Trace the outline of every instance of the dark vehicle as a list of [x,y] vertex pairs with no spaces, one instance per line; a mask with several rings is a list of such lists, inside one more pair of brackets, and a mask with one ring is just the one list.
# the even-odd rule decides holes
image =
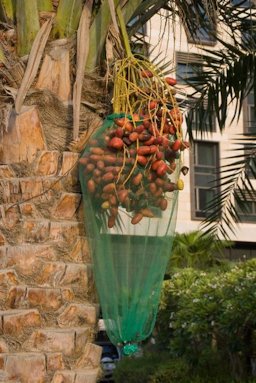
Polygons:
[[102,366],[103,375],[102,380],[101,378],[100,383],[110,383],[114,382],[113,377],[113,372],[118,362],[121,358],[121,353],[119,349],[113,344],[104,336],[103,338],[102,336],[97,339],[95,343],[100,346],[102,347],[101,368]]

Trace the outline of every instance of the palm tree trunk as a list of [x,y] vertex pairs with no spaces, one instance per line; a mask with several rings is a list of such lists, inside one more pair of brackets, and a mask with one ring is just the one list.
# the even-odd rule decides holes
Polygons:
[[[47,35],[43,33],[36,46],[35,39],[46,17],[52,17],[54,8],[50,0],[32,1],[20,0],[16,2],[0,0],[0,16],[2,20],[16,23],[15,15],[17,15],[17,53],[22,56],[30,53],[29,59],[25,64],[11,50],[1,49],[0,62],[4,63],[1,74],[5,73],[11,93],[5,93],[5,97],[0,106],[2,116],[0,162],[1,205],[0,236],[0,257],[2,268],[0,278],[1,319],[3,324],[3,335],[0,339],[0,348],[5,354],[2,368],[5,379],[14,378],[25,382],[42,383],[56,383],[63,380],[96,382],[99,372],[101,348],[92,343],[96,329],[98,309],[92,274],[92,267],[84,227],[84,220],[81,203],[81,194],[77,176],[77,160],[88,132],[98,126],[101,120],[99,114],[106,113],[106,106],[109,102],[104,80],[93,74],[99,63],[111,19],[107,0],[103,1],[101,7],[90,28],[89,49],[86,70],[92,73],[84,76],[79,114],[81,139],[72,145],[72,90],[75,78],[74,73],[76,52],[75,35],[82,10],[82,1],[76,0],[70,2],[60,1],[53,30],[49,30],[46,39],[50,39],[45,47],[42,39]],[[18,84],[21,90],[13,88],[12,74],[7,71],[15,59],[26,73]],[[136,5],[142,2],[133,0],[126,5],[125,18],[129,19]],[[10,107],[16,97],[16,112]]]
[[[77,177],[76,163],[80,154],[68,149],[72,139],[72,109],[70,105],[73,81],[74,41],[64,36],[63,40],[56,40],[49,43],[40,69],[32,86],[26,90],[27,94],[17,116],[12,112],[12,118],[8,118],[10,99],[6,94],[6,103],[1,105],[1,111],[7,123],[1,126],[0,180],[1,192],[0,248],[1,260],[1,318],[5,323],[0,341],[0,348],[5,354],[2,368],[4,377],[7,381],[11,377],[26,382],[42,383],[55,382],[66,379],[70,381],[96,381],[99,374],[99,367],[101,348],[92,343],[97,321],[97,306],[91,269],[91,262],[86,237],[84,232],[80,190]],[[30,16],[25,12],[27,4],[23,3],[24,9],[24,20],[21,12],[22,2],[17,2],[18,23],[32,29],[30,40],[18,39],[18,52],[23,55],[30,52],[30,45],[39,29],[39,17],[36,24],[29,24]],[[84,130],[99,116],[82,104],[81,115]],[[94,84],[91,88],[97,94],[97,80],[93,79]],[[5,52],[1,50],[1,62],[5,61]]]

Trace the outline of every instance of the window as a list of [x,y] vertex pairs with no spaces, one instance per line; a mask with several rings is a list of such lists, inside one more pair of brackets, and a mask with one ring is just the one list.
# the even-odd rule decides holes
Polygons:
[[251,91],[246,98],[244,104],[244,134],[256,134],[256,121],[255,108],[254,97],[254,93],[255,92]]
[[[254,199],[253,196],[249,195],[243,200],[246,201],[244,205],[244,208],[242,209],[237,205],[237,211],[239,215],[239,217],[242,223],[246,223],[244,222],[251,223],[249,222],[254,223],[256,222],[256,194]],[[246,192],[245,192],[242,194],[246,194]],[[241,198],[242,200],[242,195]]]
[[177,78],[179,79],[179,83],[186,83],[186,81],[190,79],[192,80],[197,76],[198,76],[199,67],[198,64],[190,63],[182,63],[178,62],[177,65],[177,71],[176,69]]
[[254,157],[253,159],[252,157],[249,163],[249,177],[253,179],[256,179],[256,158]]
[[241,43],[245,46],[247,50],[250,49],[254,51],[255,51],[256,45],[256,25],[255,20],[254,20],[250,19],[252,20],[243,21],[243,22],[241,25]]
[[180,84],[185,84],[189,80],[197,83],[196,78],[201,72],[202,74],[202,59],[200,55],[195,54],[191,54],[180,52],[176,52],[176,76]]
[[246,173],[247,177],[251,178],[252,179],[256,179],[256,156],[252,157],[252,152],[251,148],[249,149],[245,145],[244,150],[245,158],[249,159],[248,158],[248,154],[249,154],[251,158],[250,159],[248,165],[246,169]]
[[255,0],[232,0],[231,2],[233,6],[237,6],[245,8],[249,8],[253,6],[254,4],[255,6]]
[[147,57],[149,53],[149,44],[145,41],[145,37],[147,33],[147,27],[146,23],[142,24],[141,18],[139,16],[135,16],[137,17],[134,17],[129,21],[127,25],[130,30],[131,34],[132,32],[133,37],[130,43],[131,43],[131,49],[134,54],[139,54]]
[[214,114],[211,115],[211,118],[209,118],[209,115],[203,107],[200,111],[198,110],[191,110],[188,115],[188,124],[190,125],[191,129],[197,132],[197,131],[208,132],[216,132],[216,119]]
[[194,218],[203,218],[210,212],[209,210],[206,212],[208,206],[216,196],[218,189],[215,179],[218,177],[219,159],[219,149],[217,143],[201,141],[194,142],[194,169],[193,174],[194,196],[194,204],[193,202],[194,209],[193,214]]
[[146,23],[142,24],[142,23],[139,16],[135,16],[137,17],[133,17],[127,24],[128,28],[135,29],[136,33],[145,36],[147,33],[147,25]]
[[[199,5],[190,7],[190,18],[185,25],[186,25],[187,38],[189,42],[195,42],[208,45],[212,45],[216,43],[216,21],[214,17],[215,11],[213,10],[208,13],[206,11],[202,6],[198,4]],[[210,16],[211,13],[211,18]]]

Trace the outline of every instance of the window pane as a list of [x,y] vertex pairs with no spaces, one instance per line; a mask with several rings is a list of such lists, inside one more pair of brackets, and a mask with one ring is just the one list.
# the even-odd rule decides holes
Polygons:
[[[135,23],[139,22],[141,17],[137,16],[133,18],[127,23],[128,27],[133,27]],[[137,30],[137,33],[139,33],[143,35],[146,35],[146,26],[147,28],[146,24],[141,24]]]
[[205,142],[201,141],[199,142],[195,142],[195,156],[194,171],[195,203],[195,216],[199,218],[203,218],[209,213],[208,206],[216,195],[217,189],[216,178],[218,178],[218,144],[210,142]]
[[209,118],[209,114],[205,111],[206,110],[202,108],[199,110],[191,110],[189,113],[188,119],[190,122],[192,130],[193,129],[197,131],[200,130],[206,132],[216,132],[216,118],[214,114]]
[[255,109],[254,105],[249,105],[248,108],[248,115],[249,119],[248,124],[249,131],[252,133],[256,133],[256,122]]
[[197,77],[199,74],[201,70],[201,66],[200,64],[188,63],[179,63],[178,61],[177,65],[176,70],[177,79],[178,78],[180,83],[187,83],[185,82],[189,79],[192,79],[193,81],[193,77]]
[[250,117],[250,121],[256,122],[255,121],[255,109],[254,105],[250,105],[249,109]]
[[212,190],[203,189],[199,189],[199,210],[205,210],[207,207],[212,201],[215,195],[215,192]]
[[246,50],[255,50],[256,42],[256,25],[255,20],[251,19],[250,20],[244,21],[242,22],[241,27],[241,42]]
[[198,173],[205,173],[215,175],[216,173],[216,168],[211,166],[195,166],[195,172]]
[[[187,20],[188,30],[188,40],[207,44],[208,43],[216,42],[216,23],[213,17],[210,18],[206,11],[204,7],[200,5],[195,6],[191,6],[190,11],[191,9],[190,16],[190,20]],[[212,10],[211,14],[214,15],[214,11]]]
[[255,134],[256,132],[256,117],[255,112],[254,97],[254,93],[252,92],[251,91],[248,95],[246,100],[247,104],[247,108],[245,111],[244,123],[245,123],[244,129],[244,133],[251,134]]
[[241,215],[240,218],[241,222],[256,222],[256,214],[254,215]]
[[247,97],[248,103],[249,104],[255,105],[254,104],[254,92],[251,91],[248,95]]
[[196,32],[196,39],[200,41],[208,41],[206,42],[214,41],[216,40],[212,33],[210,26],[209,24],[209,27],[199,27]]
[[256,178],[256,158],[252,158],[250,161],[249,166],[250,177],[254,179]]
[[237,211],[239,215],[241,222],[256,222],[256,202],[254,201],[247,200],[245,205],[243,211],[238,207],[237,206]]
[[211,175],[203,174],[195,174],[195,184],[198,186],[213,187],[214,185],[214,181],[215,177]]
[[248,7],[252,6],[254,3],[254,1],[252,0],[232,0],[232,4],[233,6]]
[[203,165],[216,167],[216,144],[206,143],[200,143],[198,142],[196,146],[197,150],[197,159],[196,163],[200,165]]

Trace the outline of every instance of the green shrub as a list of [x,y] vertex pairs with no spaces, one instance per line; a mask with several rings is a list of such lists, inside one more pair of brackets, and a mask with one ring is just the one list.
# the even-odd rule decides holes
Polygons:
[[157,325],[160,342],[169,349],[173,357],[185,357],[187,361],[197,369],[206,370],[213,376],[218,372],[219,364],[225,357],[225,363],[235,378],[242,378],[250,373],[249,361],[250,355],[256,352],[254,340],[254,335],[256,328],[256,259],[238,265],[226,272],[208,273],[193,269],[184,269],[174,274],[171,280],[165,282]]
[[188,365],[187,361],[183,358],[171,358],[170,355],[162,352],[157,352],[137,358],[131,357],[122,359],[119,363],[114,373],[114,379],[115,383],[193,383],[256,383],[255,381],[233,381],[223,368],[223,360],[219,362],[218,366],[219,370],[217,376],[214,377],[209,375],[209,369],[200,370]]
[[180,383],[190,383],[191,379],[187,380],[189,376],[189,367],[187,363],[182,359],[172,359],[169,357],[168,359],[159,364],[157,368],[149,378],[148,383],[173,383],[171,382]]
[[184,379],[188,374],[189,368],[187,363],[181,359],[171,359],[169,354],[163,353],[153,353],[138,358],[132,357],[123,359],[119,362],[115,371],[114,372],[114,377],[115,383],[172,383],[170,382],[185,383]]
[[166,350],[166,353],[160,352],[151,353],[140,358],[124,358],[119,364],[114,374],[115,383],[252,383],[256,383],[255,379],[250,381],[250,356],[256,353],[256,259],[237,265],[230,270],[205,272],[199,270],[188,268],[181,270],[173,275],[171,280],[165,281],[157,323],[157,342],[158,350]]
[[125,357],[118,363],[117,367],[114,372],[114,379],[115,383],[139,383],[137,382],[144,383],[149,383],[149,377],[156,369],[161,359],[161,357],[159,361],[159,357],[156,353],[156,355],[151,355],[139,358],[137,357]]

